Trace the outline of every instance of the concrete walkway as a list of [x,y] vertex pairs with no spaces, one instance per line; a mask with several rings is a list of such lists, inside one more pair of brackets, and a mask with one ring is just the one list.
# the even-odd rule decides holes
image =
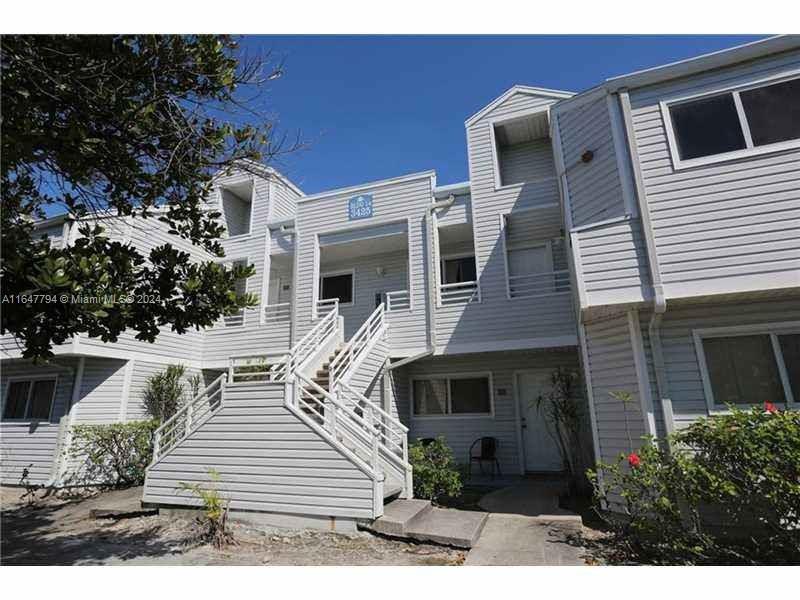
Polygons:
[[581,528],[580,520],[570,519],[548,521],[544,518],[509,514],[490,514],[477,542],[469,552],[464,565],[475,566],[483,565],[492,566],[523,566],[586,565],[582,558],[583,550],[570,542],[570,536],[579,532]]
[[526,478],[488,494],[479,501],[479,506],[490,513],[489,517],[478,540],[467,556],[465,565],[526,565],[537,566],[560,565],[584,565],[583,550],[573,541],[583,528],[580,516],[558,507],[558,497],[565,489],[564,481],[558,478]]

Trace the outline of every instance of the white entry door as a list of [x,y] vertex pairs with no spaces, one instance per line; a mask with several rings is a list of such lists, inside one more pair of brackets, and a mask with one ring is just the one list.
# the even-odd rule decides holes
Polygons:
[[516,376],[516,392],[519,405],[522,429],[526,471],[533,472],[556,472],[564,470],[563,464],[556,440],[549,433],[543,416],[538,409],[536,400],[541,394],[549,389],[551,370],[538,369],[519,372]]

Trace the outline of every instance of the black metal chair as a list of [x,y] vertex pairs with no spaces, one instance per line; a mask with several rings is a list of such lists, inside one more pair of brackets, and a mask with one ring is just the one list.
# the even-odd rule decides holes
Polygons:
[[[498,442],[496,438],[487,436],[479,438],[472,443],[469,450],[468,473],[469,478],[472,474],[472,462],[478,462],[482,474],[484,473],[483,466],[484,462],[489,462],[492,466],[492,477],[495,477],[495,470],[502,476],[499,462],[497,458],[497,454]],[[475,453],[476,446],[479,446],[479,452]]]

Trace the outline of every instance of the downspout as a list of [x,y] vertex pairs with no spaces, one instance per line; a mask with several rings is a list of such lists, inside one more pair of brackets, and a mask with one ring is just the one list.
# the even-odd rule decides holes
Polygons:
[[[436,219],[435,210],[450,207],[455,201],[455,194],[450,194],[446,199],[437,201],[433,195],[432,196],[433,201],[429,208],[429,212],[426,216],[430,253],[430,262],[428,270],[428,278],[431,293],[427,294],[428,313],[430,316],[430,344],[429,351],[432,355],[436,350],[437,345],[436,334],[436,312],[439,282],[437,277],[438,251],[437,236],[434,230],[436,226]],[[435,187],[436,186],[432,186],[432,194]]]
[[660,329],[663,317],[667,309],[657,252],[646,194],[634,131],[629,93],[626,88],[617,91],[619,98],[629,155],[633,171],[635,192],[643,234],[645,239],[648,264],[653,292],[653,313],[648,324],[648,332],[655,373],[657,391],[661,406],[665,430],[669,435],[674,429],[672,405],[667,381],[660,334]]

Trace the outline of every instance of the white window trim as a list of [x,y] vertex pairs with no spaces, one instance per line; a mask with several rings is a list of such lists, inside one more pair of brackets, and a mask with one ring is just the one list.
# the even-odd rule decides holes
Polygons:
[[[7,378],[3,399],[1,417],[3,422],[23,423],[42,422],[51,422],[55,405],[55,399],[58,388],[58,374],[41,374],[43,375],[23,376],[18,376]],[[34,382],[43,380],[48,381],[53,380],[54,384],[52,396],[50,400],[50,408],[47,419],[42,419],[28,418],[24,416],[21,418],[7,418],[4,416],[9,392],[11,387],[11,383],[18,382],[30,382],[23,415],[26,415],[30,406],[31,397],[33,390]]]
[[[662,100],[659,104],[666,132],[667,139],[674,170],[679,170],[706,165],[730,161],[743,158],[779,152],[800,147],[800,139],[790,140],[757,147],[753,145],[748,123],[744,113],[740,97],[740,93],[745,91],[796,79],[800,76],[800,70],[796,70],[789,73],[784,73],[741,85],[729,86],[691,95]],[[727,94],[732,94],[747,147],[744,149],[691,159],[682,160],[679,155],[674,127],[669,109],[672,106],[698,100],[704,98]]]
[[[468,372],[433,374],[415,375],[411,377],[410,384],[410,418],[413,420],[441,420],[445,419],[456,420],[495,419],[494,389],[492,372],[488,371],[486,372]],[[475,379],[478,378],[488,378],[490,413],[462,413],[454,414],[450,412],[442,415],[418,415],[414,413],[414,381],[447,380],[447,409],[451,411],[451,401],[450,380],[457,379]]]
[[542,107],[539,107],[533,110],[526,110],[518,111],[508,115],[489,120],[491,151],[492,149],[494,191],[508,190],[517,188],[541,181],[548,181],[556,178],[557,176],[529,181],[520,182],[512,184],[503,184],[500,170],[498,150],[495,131],[496,127],[515,121],[520,120],[543,113],[547,113],[548,125],[549,130],[551,120],[550,113],[550,105]]
[[475,303],[482,304],[482,296],[480,280],[478,275],[477,252],[464,252],[453,254],[441,255],[437,263],[439,266],[439,271],[437,275],[437,285],[436,290],[437,308],[447,308],[451,306],[462,306],[461,303],[446,305],[442,302],[441,292],[443,284],[441,280],[445,273],[445,269],[444,264],[446,260],[472,257],[475,263],[476,279],[472,281],[466,281],[460,283],[476,283],[477,299],[464,303],[465,304]]
[[318,302],[321,300],[320,296],[322,292],[322,281],[325,277],[329,277],[345,275],[351,275],[351,295],[352,301],[346,303],[339,301],[338,307],[347,307],[356,305],[356,272],[355,268],[341,270],[321,272],[319,276],[317,296],[314,302]]
[[800,398],[792,397],[800,391],[791,389],[782,354],[779,350],[777,336],[781,334],[792,333],[800,333],[800,321],[791,321],[751,325],[695,329],[692,332],[697,359],[700,369],[706,403],[709,414],[726,414],[730,412],[726,406],[715,402],[703,346],[703,339],[718,337],[733,337],[751,335],[769,335],[780,378],[785,394],[784,400],[786,407],[795,410],[800,408]]
[[[255,201],[255,179],[250,177],[250,212],[248,224],[249,226],[247,232],[239,234],[231,235],[226,227],[227,238],[222,239],[222,241],[233,239],[238,241],[253,235],[253,224]],[[222,184],[217,188],[218,200],[218,210],[221,214],[224,221],[226,219],[224,208],[223,191],[226,190],[230,191],[231,184],[226,185]]]

